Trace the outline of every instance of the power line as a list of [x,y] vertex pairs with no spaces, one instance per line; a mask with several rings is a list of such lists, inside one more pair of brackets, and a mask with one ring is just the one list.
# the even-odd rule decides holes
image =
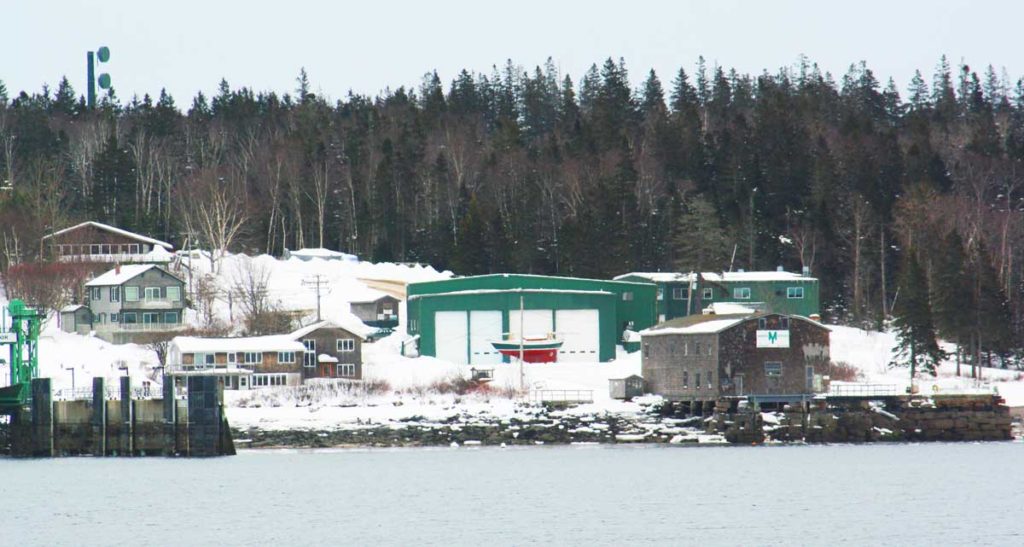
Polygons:
[[302,285],[306,287],[312,288],[315,290],[317,303],[317,320],[318,322],[322,320],[321,311],[321,300],[322,292],[321,288],[328,285],[326,277],[320,274],[316,274],[310,278],[307,278],[302,281]]

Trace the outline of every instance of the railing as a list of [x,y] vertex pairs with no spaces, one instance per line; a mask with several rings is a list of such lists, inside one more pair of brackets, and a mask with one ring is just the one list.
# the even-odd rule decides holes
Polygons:
[[255,372],[256,364],[240,364],[232,363],[230,364],[201,364],[197,365],[181,364],[171,364],[167,365],[167,369],[168,373],[206,373],[210,374],[221,373],[234,373],[243,374]]
[[125,263],[137,263],[142,262],[163,263],[170,262],[172,257],[166,256],[156,259],[149,257],[147,253],[108,253],[106,254],[83,254],[63,255],[58,258],[59,262],[80,263],[94,262]]
[[94,326],[94,330],[105,332],[167,332],[187,329],[187,325],[180,323],[126,323],[120,322],[118,323],[105,323]]
[[593,403],[593,390],[536,390],[530,392],[530,402],[535,403]]
[[851,383],[849,384],[831,384],[828,396],[833,397],[864,397],[887,396],[897,396],[902,394],[899,386],[894,384],[875,384]]
[[[53,391],[53,401],[92,401],[92,386],[60,389]],[[163,398],[164,390],[158,385],[152,384],[148,386],[132,386],[130,395],[133,400],[151,398]],[[121,384],[116,383],[106,383],[103,387],[103,398],[107,401],[121,401]],[[174,398],[185,398],[185,387],[174,386]]]

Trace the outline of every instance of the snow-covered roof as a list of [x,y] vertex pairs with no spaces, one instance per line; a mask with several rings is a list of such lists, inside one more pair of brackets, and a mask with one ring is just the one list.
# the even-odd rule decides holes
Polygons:
[[83,308],[85,308],[85,306],[81,304],[74,304],[65,306],[60,309],[60,313],[71,313]]
[[175,256],[162,246],[155,245],[152,250],[144,255],[145,260],[152,262],[167,263],[171,261]]
[[359,325],[342,325],[335,321],[325,320],[319,322],[313,323],[294,331],[287,336],[291,339],[297,340],[308,335],[313,332],[322,328],[338,328],[343,329],[365,340],[368,328],[360,322]]
[[158,246],[163,247],[170,251],[174,247],[169,243],[152,238],[109,225],[93,221],[87,221],[76,225],[54,232],[43,237],[43,240],[64,234],[84,227],[89,226],[143,242]]
[[410,296],[411,299],[457,295],[484,294],[509,293],[549,293],[572,294],[609,295],[614,294],[608,291],[594,290],[572,290],[554,289],[532,288],[512,288],[508,289],[479,289],[447,292],[417,295]]
[[358,257],[355,255],[323,248],[304,248],[292,251],[288,250],[288,257],[307,258],[318,258],[331,260],[358,261]]
[[703,334],[718,333],[738,324],[745,320],[748,316],[734,316],[732,317],[698,322],[687,326],[677,327],[664,327],[647,329],[641,332],[641,336],[656,336],[674,334]]
[[181,353],[214,352],[273,352],[292,351],[301,352],[305,350],[304,345],[289,335],[270,335],[266,336],[225,338],[176,337],[172,340],[172,344],[176,346]]
[[686,274],[677,272],[632,272],[614,277],[614,280],[619,281],[631,277],[637,277],[649,280],[655,282],[670,282],[679,281],[684,282],[690,279],[690,274]]
[[388,297],[395,298],[394,296],[372,288],[367,287],[365,288],[355,289],[355,288],[345,291],[345,295],[350,303],[356,304],[361,303],[370,303],[377,302],[384,298]]
[[[728,272],[702,272],[701,276],[705,281],[720,282],[771,281],[816,281],[816,278],[793,272],[776,271]],[[639,277],[655,282],[684,282],[696,280],[696,274],[692,272],[687,273],[677,272],[632,272],[615,277],[615,281],[630,277]]]
[[703,309],[703,313],[706,315],[727,315],[748,314],[752,314],[758,311],[753,308],[746,306],[742,304],[725,302],[720,302],[718,303],[713,303]]
[[175,275],[161,268],[155,264],[133,264],[129,265],[124,265],[110,270],[86,283],[85,287],[120,285],[149,270],[155,268],[160,269],[169,275],[178,279]]

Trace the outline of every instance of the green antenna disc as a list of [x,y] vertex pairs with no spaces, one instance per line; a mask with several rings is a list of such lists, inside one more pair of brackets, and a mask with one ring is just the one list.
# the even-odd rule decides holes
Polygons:
[[103,89],[109,89],[111,85],[111,79],[110,75],[106,73],[100,74],[98,79],[99,87]]
[[97,57],[100,62],[107,62],[110,57],[110,52],[108,47],[104,46],[97,49]]

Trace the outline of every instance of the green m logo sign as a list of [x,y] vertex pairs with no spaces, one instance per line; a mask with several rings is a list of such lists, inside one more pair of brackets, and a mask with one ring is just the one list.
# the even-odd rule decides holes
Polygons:
[[776,331],[769,331],[768,334],[768,340],[770,344],[776,344],[778,340],[778,332]]

